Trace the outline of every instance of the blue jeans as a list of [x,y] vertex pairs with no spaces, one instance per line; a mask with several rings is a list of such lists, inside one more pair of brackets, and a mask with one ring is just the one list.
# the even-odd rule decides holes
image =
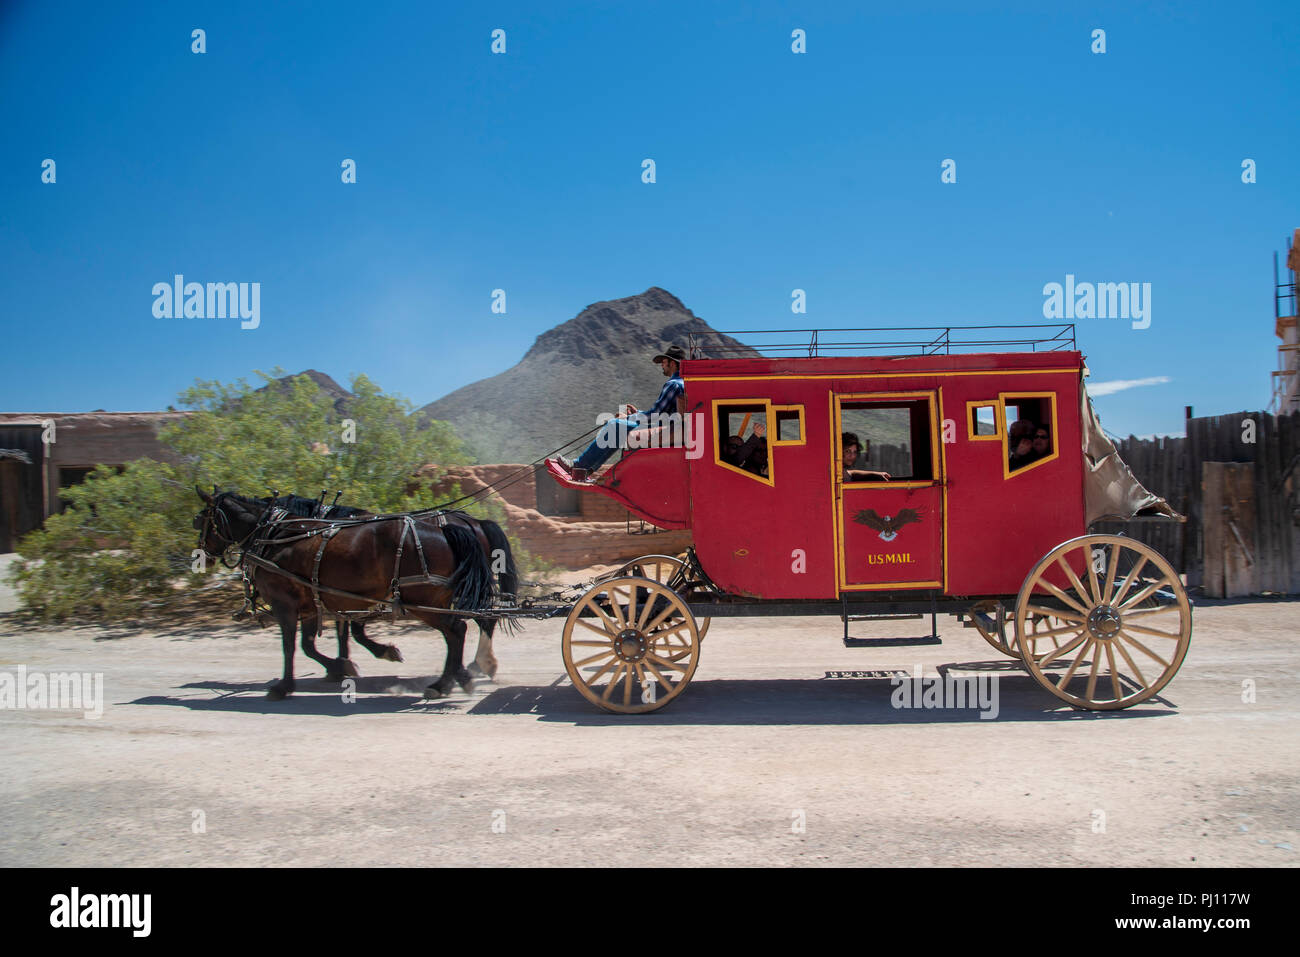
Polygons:
[[637,412],[625,419],[612,419],[605,424],[595,438],[574,463],[574,467],[592,472],[601,466],[617,448],[626,445],[628,431],[643,427],[648,420],[644,413]]

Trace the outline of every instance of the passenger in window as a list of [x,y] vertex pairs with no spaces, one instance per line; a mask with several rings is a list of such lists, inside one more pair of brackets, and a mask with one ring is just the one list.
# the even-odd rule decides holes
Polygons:
[[858,481],[888,481],[891,477],[889,473],[882,471],[859,469],[853,468],[860,456],[864,459],[869,452],[869,441],[864,445],[855,433],[845,432],[842,435],[842,481],[846,483]]
[[1035,430],[1034,423],[1026,419],[1018,419],[1010,428],[1008,434],[1009,468],[1013,470],[1023,467],[1034,461],[1034,452],[1033,437]]
[[1046,425],[1038,427],[1035,431],[1033,439],[1033,462],[1042,459],[1050,455],[1052,451],[1052,442],[1050,430]]
[[765,477],[768,473],[766,431],[765,422],[753,425],[750,437],[743,441],[739,435],[732,435],[727,441],[727,447],[723,460],[735,466]]

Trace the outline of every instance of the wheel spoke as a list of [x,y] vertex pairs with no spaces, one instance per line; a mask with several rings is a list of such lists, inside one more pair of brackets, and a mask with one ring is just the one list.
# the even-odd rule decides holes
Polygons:
[[1115,666],[1115,657],[1111,642],[1106,642],[1105,647],[1108,667],[1115,701],[1120,700],[1123,696]]
[[1175,602],[1174,602],[1152,609],[1145,608],[1126,612],[1123,617],[1126,622],[1136,618],[1144,618],[1173,611],[1177,611],[1181,613],[1181,606]]
[[[578,618],[574,621],[579,625],[597,634],[605,637],[607,641],[612,639],[611,633],[608,629],[598,627],[594,625],[582,618]],[[580,643],[575,641],[573,644]]]
[[1158,662],[1162,667],[1167,669],[1170,664],[1122,629],[1118,634],[1135,647],[1142,651],[1154,660]]
[[1031,632],[1028,636],[1033,639],[1051,637],[1064,634],[1077,635],[1081,632],[1082,628],[1079,626],[1068,626],[1064,627]]
[[1057,563],[1066,573],[1081,600],[1087,602],[1088,592],[1074,571],[1064,559],[1064,556],[1058,556]]
[[1115,605],[1120,605],[1132,584],[1137,580],[1140,572],[1148,562],[1147,556],[1143,555],[1141,559],[1128,574],[1125,575],[1124,583],[1110,604]]
[[619,663],[618,657],[612,657],[610,661],[600,668],[596,673],[586,680],[586,684],[590,687],[594,686],[599,679],[607,673],[611,667]]
[[673,687],[654,665],[651,660],[651,656],[648,656],[644,662],[645,668],[650,671],[655,678],[663,687],[667,691]]
[[1173,633],[1147,627],[1129,624],[1129,616],[1125,615],[1123,621],[1123,626],[1126,630],[1148,635],[1176,639],[1181,639],[1181,632]]
[[601,696],[604,701],[609,701],[611,695],[613,691],[619,683],[619,680],[623,672],[626,667],[626,663],[620,661],[618,667],[605,690]]
[[1083,646],[1057,686],[1059,689],[1064,690],[1066,686],[1072,678],[1087,652],[1092,643],[1092,639],[1084,639],[1082,643]]
[[1085,563],[1088,572],[1089,582],[1091,589],[1091,605],[1095,605],[1101,602],[1101,596],[1100,587],[1096,571],[1094,558],[1091,549],[1085,546],[1084,550],[1086,554]]
[[595,611],[597,615],[606,625],[605,633],[610,636],[616,634],[622,630],[616,622],[610,618],[600,606],[593,601],[588,603],[588,607]]
[[631,695],[634,678],[634,669],[629,665],[625,670],[626,674],[626,678],[624,682],[623,703],[624,707],[630,706],[631,700]]
[[1087,614],[1076,614],[1071,612],[1034,605],[1026,605],[1027,612],[1050,617],[1056,617],[1066,621],[1076,622],[1082,626],[1087,620]]
[[[638,590],[635,586],[630,589],[629,603],[626,622],[633,623],[638,620],[637,609],[637,596]],[[649,596],[647,596],[647,604],[649,601]]]
[[1091,701],[1095,700],[1095,692],[1101,656],[1094,652],[1091,661],[1091,666],[1087,683],[1085,696],[1087,700]]
[[615,654],[612,649],[607,649],[602,651],[581,660],[573,662],[575,668],[579,668],[582,666]]
[[635,628],[644,633],[645,631],[645,621],[649,616],[654,606],[655,602],[652,595],[647,595],[647,599],[643,604],[640,614],[636,620]]
[[1040,587],[1047,589],[1059,599],[1074,609],[1086,618],[1088,610],[1069,597],[1065,592],[1045,579],[1040,578],[1036,584]]
[[[1086,648],[1085,636],[1081,634],[1072,641],[1063,646],[1057,646],[1053,651],[1049,652],[1040,658],[1036,659],[1037,664],[1040,670],[1044,670],[1047,666],[1063,655],[1067,654],[1081,642],[1085,642],[1084,652]],[[1081,652],[1079,657],[1082,657],[1083,652]]]
[[617,623],[616,631],[622,631],[626,629],[627,625],[627,619],[624,613],[623,607],[618,595],[617,589],[611,588],[608,593],[611,607]]
[[1113,643],[1128,666],[1134,673],[1144,689],[1150,686],[1141,671],[1117,636]]
[[1119,557],[1115,554],[1118,546],[1111,546],[1106,558],[1106,576],[1103,590],[1099,599],[1101,603],[1109,603],[1109,596],[1112,594]]
[[684,673],[688,670],[687,666],[678,664],[674,661],[663,659],[653,653],[647,653],[646,658],[661,667],[667,668],[671,668],[680,672]]
[[648,634],[655,631],[661,624],[673,614],[679,612],[670,602],[667,607],[641,629],[644,633]]
[[1119,606],[1122,611],[1136,606],[1142,601],[1153,594],[1163,586],[1172,584],[1167,577],[1163,577],[1158,581],[1153,583],[1145,587],[1142,591]]

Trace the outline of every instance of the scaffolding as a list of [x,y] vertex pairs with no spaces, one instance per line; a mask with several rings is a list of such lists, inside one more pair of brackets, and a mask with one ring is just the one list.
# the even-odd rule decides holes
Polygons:
[[1300,341],[1297,337],[1297,306],[1295,265],[1296,253],[1291,240],[1287,240],[1286,273],[1291,277],[1289,282],[1283,282],[1285,274],[1280,271],[1278,253],[1274,251],[1273,268],[1275,316],[1275,333],[1282,341],[1278,348],[1278,368],[1271,373],[1272,384],[1269,411],[1274,414],[1284,414],[1300,410],[1300,383],[1297,356],[1300,351]]

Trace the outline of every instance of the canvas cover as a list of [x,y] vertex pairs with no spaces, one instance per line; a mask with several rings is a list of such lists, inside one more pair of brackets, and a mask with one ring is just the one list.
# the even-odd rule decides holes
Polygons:
[[1161,515],[1181,521],[1186,521],[1165,500],[1146,489],[1136,478],[1120,457],[1116,448],[1104,432],[1082,380],[1080,384],[1082,433],[1084,458],[1084,482],[1086,521],[1088,525],[1101,520],[1128,520],[1140,514]]

